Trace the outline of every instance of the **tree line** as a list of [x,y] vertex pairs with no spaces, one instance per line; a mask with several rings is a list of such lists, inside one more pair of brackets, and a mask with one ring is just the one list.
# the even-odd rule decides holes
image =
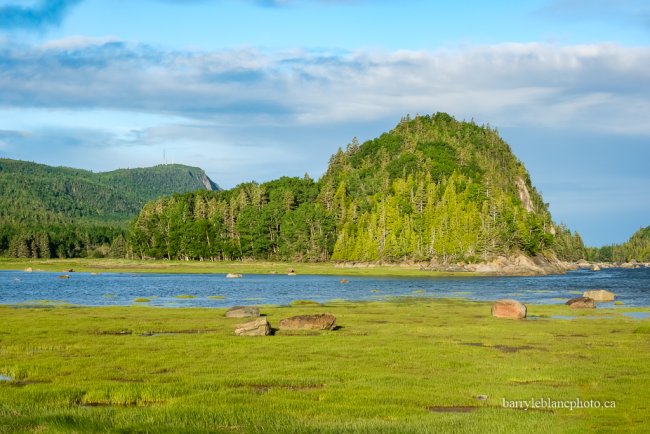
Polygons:
[[[13,165],[10,160],[0,160],[0,183],[11,195],[0,195],[0,254],[17,257],[121,257],[196,260],[226,260],[259,259],[303,261],[405,261],[474,262],[514,253],[557,255],[560,259],[577,260],[585,257],[586,251],[580,235],[552,221],[548,207],[531,182],[527,171],[495,129],[470,122],[460,122],[443,112],[432,115],[403,118],[394,129],[362,144],[355,139],[344,149],[339,149],[330,159],[326,173],[320,179],[283,177],[266,183],[247,182],[227,191],[199,191],[169,195],[138,206],[138,216],[129,223],[135,205],[145,197],[147,179],[153,192],[196,190],[206,174],[183,166],[171,167],[181,181],[169,181],[169,167],[112,172],[95,179],[90,172],[76,171],[62,173],[35,165]],[[108,188],[101,183],[110,180]]]
[[201,169],[179,165],[161,165],[149,168],[123,169],[111,172],[95,173],[83,170],[51,166],[16,160],[0,159],[0,255],[21,258],[115,257],[125,257],[129,255],[128,236],[129,225],[147,202],[163,195],[206,188],[217,189]]
[[317,182],[309,178],[285,178],[261,184],[244,183],[229,191],[192,193],[163,198],[147,204],[131,227],[129,242],[134,255],[141,258],[189,259],[208,260],[261,259],[312,261],[402,261],[407,260],[452,262],[485,260],[495,256],[521,252],[531,255],[554,254],[561,258],[574,260],[584,257],[585,248],[579,235],[553,223],[547,205],[532,185],[527,172],[495,130],[469,122],[459,122],[443,112],[431,116],[405,117],[393,130],[363,144],[355,140],[332,156],[326,174]]
[[588,248],[587,253],[588,260],[600,262],[616,262],[621,263],[633,261],[642,262],[650,262],[650,226],[647,227],[642,228],[631,236],[629,240],[622,244],[617,244],[609,245],[598,248]]

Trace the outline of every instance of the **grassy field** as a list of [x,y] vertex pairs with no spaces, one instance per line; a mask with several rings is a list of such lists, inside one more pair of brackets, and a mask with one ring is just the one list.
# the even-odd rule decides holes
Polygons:
[[[172,309],[141,306],[97,308],[67,306],[21,307],[0,306],[0,374],[8,378],[0,382],[0,432],[206,432],[249,433],[263,432],[362,433],[501,432],[646,432],[650,414],[650,321],[623,317],[624,309],[575,312],[564,306],[529,306],[529,320],[519,321],[492,319],[489,304],[459,300],[408,299],[389,302],[345,303],[264,307],[262,311],[274,327],[280,319],[297,314],[327,312],[335,314],[340,328],[334,331],[255,337],[234,337],[233,327],[242,320],[224,318],[224,309]],[[615,408],[521,410],[503,407],[503,401],[534,399],[615,401]],[[553,315],[578,315],[575,320],[552,319]]]
[[333,263],[297,263],[254,261],[245,262],[239,261],[226,262],[149,260],[103,259],[26,259],[0,258],[0,270],[21,270],[30,267],[35,271],[61,271],[71,269],[82,272],[131,272],[154,273],[187,273],[224,274],[228,273],[251,274],[286,274],[290,269],[299,274],[366,276],[428,276],[433,277],[454,275],[452,276],[477,275],[470,272],[444,272],[424,270],[417,265],[407,266],[393,265],[349,267],[338,266]]

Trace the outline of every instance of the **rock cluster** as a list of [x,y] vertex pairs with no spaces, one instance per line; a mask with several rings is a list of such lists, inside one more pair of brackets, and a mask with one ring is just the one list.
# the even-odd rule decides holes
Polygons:
[[[230,309],[226,312],[226,317],[237,318],[241,318],[253,316],[258,317],[254,320],[236,325],[234,332],[236,336],[266,336],[272,334],[273,330],[269,322],[265,317],[259,318],[259,308],[254,307],[244,306],[237,306]],[[282,319],[279,325],[280,330],[333,330],[336,326],[336,316],[326,313],[325,314],[303,315]]]

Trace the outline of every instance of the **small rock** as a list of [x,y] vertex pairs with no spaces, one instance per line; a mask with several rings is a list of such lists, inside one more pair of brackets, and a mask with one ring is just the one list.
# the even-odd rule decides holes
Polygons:
[[241,336],[265,336],[270,335],[271,331],[271,327],[269,323],[266,318],[260,318],[246,323],[238,324],[235,328],[234,335]]
[[58,278],[64,279],[68,279],[71,277],[68,275],[59,275]]
[[518,301],[510,299],[502,299],[504,300],[499,300],[494,303],[491,310],[493,316],[499,318],[517,319],[521,319],[525,318],[527,314],[527,310],[526,306],[522,303]]
[[595,302],[592,298],[586,297],[579,297],[568,300],[565,304],[574,309],[580,308],[595,308],[596,306]]
[[334,329],[336,322],[336,317],[331,314],[315,314],[313,315],[301,315],[288,318],[281,320],[279,326],[280,330],[330,330]]
[[477,395],[476,398],[478,400],[484,401],[488,399],[488,396],[486,395]]
[[33,269],[32,267],[28,267],[23,271],[31,273],[32,271],[33,273]]
[[614,301],[615,297],[615,294],[609,291],[600,289],[602,290],[591,290],[583,292],[583,297],[587,297],[592,299],[597,302],[601,302]]
[[228,273],[226,276],[226,278],[242,278],[242,274],[234,273]]
[[226,311],[225,316],[229,318],[239,318],[256,317],[260,316],[259,308],[252,306],[234,306]]
[[345,284],[349,283],[349,280],[345,279],[341,279],[340,282],[341,284]]
[[592,271],[600,271],[601,269],[601,268],[598,264],[594,264],[591,268]]

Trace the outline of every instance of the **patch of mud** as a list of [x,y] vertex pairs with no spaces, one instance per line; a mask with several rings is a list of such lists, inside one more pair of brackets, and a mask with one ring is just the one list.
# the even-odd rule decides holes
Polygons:
[[491,348],[494,348],[506,353],[514,353],[523,350],[532,350],[536,349],[535,347],[527,346],[512,346],[500,345],[496,345]]
[[470,413],[476,411],[480,407],[472,406],[435,406],[431,407],[428,407],[428,411],[435,413]]

